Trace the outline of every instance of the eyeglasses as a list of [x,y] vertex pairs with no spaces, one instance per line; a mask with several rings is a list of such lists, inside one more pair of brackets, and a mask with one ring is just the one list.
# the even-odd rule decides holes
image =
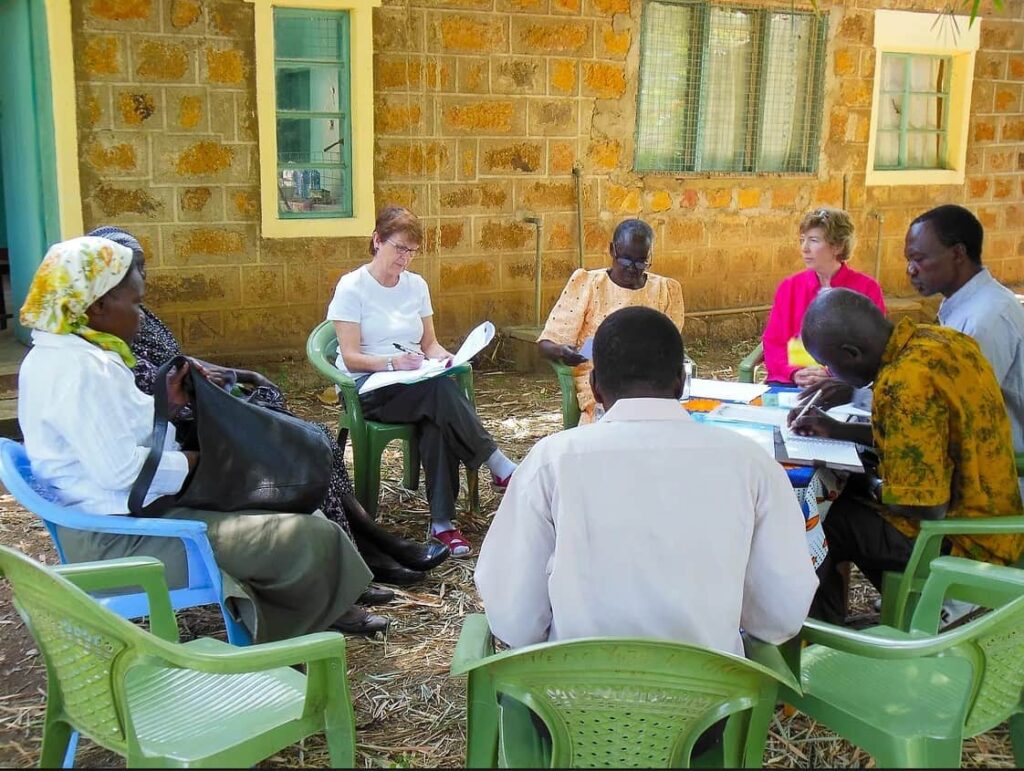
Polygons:
[[636,260],[626,257],[618,256],[613,245],[613,253],[615,261],[624,268],[632,268],[639,271],[644,271],[651,265],[652,261],[650,252],[644,260]]
[[412,248],[395,242],[389,239],[385,239],[385,242],[393,246],[400,256],[405,257],[407,256],[411,258],[416,256],[420,250],[421,247]]

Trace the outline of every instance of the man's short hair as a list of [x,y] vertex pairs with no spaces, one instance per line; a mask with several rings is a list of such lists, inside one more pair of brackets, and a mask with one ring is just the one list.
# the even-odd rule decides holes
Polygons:
[[616,244],[626,245],[637,241],[644,240],[649,244],[653,244],[654,238],[654,233],[651,227],[645,222],[639,219],[626,219],[618,224],[614,232],[612,242]]
[[973,263],[980,266],[982,262],[981,258],[984,232],[982,224],[972,212],[961,206],[949,204],[934,208],[920,215],[911,222],[911,226],[922,223],[930,223],[937,238],[944,246],[951,247],[957,244],[963,244],[968,257]]
[[663,390],[671,388],[681,376],[684,362],[684,344],[679,331],[667,316],[651,308],[638,306],[621,309],[609,315],[600,325],[595,335],[593,350],[595,377],[601,389],[612,396],[639,390]]

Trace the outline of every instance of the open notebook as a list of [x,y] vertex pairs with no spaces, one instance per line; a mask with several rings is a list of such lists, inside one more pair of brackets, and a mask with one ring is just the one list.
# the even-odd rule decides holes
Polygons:
[[819,464],[860,472],[864,471],[857,449],[857,445],[852,442],[814,437],[805,437],[794,434],[786,428],[782,428],[781,432],[785,450],[789,460],[798,464]]

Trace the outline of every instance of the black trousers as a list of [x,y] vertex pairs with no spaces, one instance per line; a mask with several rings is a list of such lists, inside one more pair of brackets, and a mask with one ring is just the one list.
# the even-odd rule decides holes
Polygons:
[[378,389],[360,397],[365,417],[378,422],[416,424],[421,457],[426,477],[426,491],[433,522],[449,520],[454,516],[459,487],[459,462],[472,469],[479,468],[496,449],[496,443],[482,425],[473,407],[452,378],[443,376],[408,385],[397,385]]
[[912,552],[914,541],[901,533],[884,519],[861,495],[855,484],[848,487],[833,504],[823,522],[823,528],[829,552],[817,570],[820,583],[809,612],[810,617],[838,625],[844,624],[847,611],[846,587],[844,578],[836,569],[841,562],[853,562],[880,592],[883,572],[888,571],[904,571]]

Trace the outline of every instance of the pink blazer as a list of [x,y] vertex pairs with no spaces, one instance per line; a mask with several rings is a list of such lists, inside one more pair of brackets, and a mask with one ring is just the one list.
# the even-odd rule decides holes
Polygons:
[[[820,290],[820,282],[816,273],[809,269],[784,279],[778,287],[762,339],[768,382],[793,383],[793,375],[800,367],[790,366],[788,362],[787,344],[791,338],[800,336],[801,325],[805,312]],[[881,287],[874,278],[854,270],[844,263],[832,278],[831,286],[851,289],[867,296],[885,313],[885,307]]]

